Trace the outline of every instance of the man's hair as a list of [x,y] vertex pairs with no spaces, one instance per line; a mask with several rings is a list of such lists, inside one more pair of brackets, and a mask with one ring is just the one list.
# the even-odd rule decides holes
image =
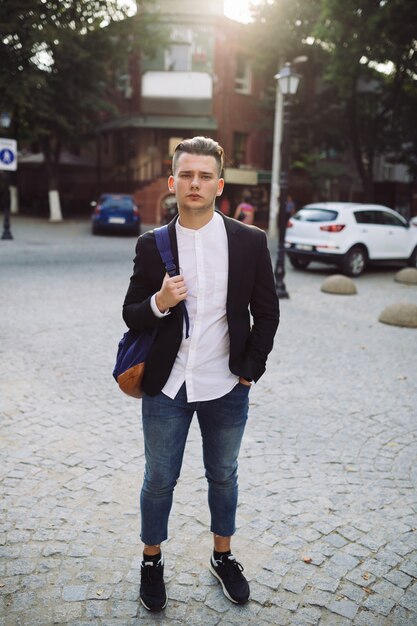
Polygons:
[[201,136],[188,139],[185,139],[178,144],[175,149],[172,160],[172,172],[175,173],[179,156],[183,153],[187,153],[206,156],[210,156],[214,157],[218,165],[218,173],[220,178],[222,173],[224,160],[224,151],[219,143],[210,138]]

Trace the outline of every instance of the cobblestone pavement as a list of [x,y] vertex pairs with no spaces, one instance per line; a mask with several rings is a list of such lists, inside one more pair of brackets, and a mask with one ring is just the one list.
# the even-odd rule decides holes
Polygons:
[[417,438],[416,331],[380,324],[377,317],[386,305],[401,300],[417,302],[417,288],[394,282],[395,269],[373,270],[357,280],[357,296],[333,296],[319,291],[324,278],[336,270],[317,266],[306,273],[286,268],[290,300],[282,302],[282,321],[266,374],[251,391],[251,416],[244,439],[240,462],[240,501],[234,551],[251,583],[251,600],[244,608],[231,605],[208,570],[211,541],[198,429],[193,423],[170,523],[170,540],[164,545],[169,603],[164,615],[149,615],[138,602],[141,547],[139,540],[138,497],[144,462],[140,420],[141,403],[121,395],[111,376],[117,341],[124,330],[120,309],[132,267],[134,238],[91,237],[87,222],[49,223],[21,217],[13,220],[14,241],[0,241],[0,399],[1,425],[0,626],[57,624],[118,626],[149,625],[232,626],[236,625],[407,626],[417,625]]

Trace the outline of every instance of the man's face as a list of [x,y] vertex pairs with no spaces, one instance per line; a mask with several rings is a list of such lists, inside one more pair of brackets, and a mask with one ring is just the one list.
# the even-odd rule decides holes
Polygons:
[[195,212],[204,212],[213,209],[216,196],[220,196],[224,186],[224,180],[219,177],[217,160],[212,156],[191,154],[183,152],[178,158],[174,175],[169,177],[168,182],[168,186],[171,192],[175,193],[179,210]]

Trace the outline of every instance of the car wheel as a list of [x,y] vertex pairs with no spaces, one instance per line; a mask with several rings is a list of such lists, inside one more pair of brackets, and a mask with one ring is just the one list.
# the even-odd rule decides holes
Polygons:
[[92,226],[92,234],[94,235],[98,235],[99,233],[99,229],[97,224],[93,223]]
[[411,267],[417,268],[417,247],[416,247],[408,260],[407,264],[410,268]]
[[291,265],[296,269],[306,269],[310,263],[311,262],[307,260],[302,258],[291,256],[290,255],[289,260]]
[[367,259],[367,255],[365,249],[359,246],[355,246],[348,251],[344,256],[342,262],[342,270],[346,275],[354,277],[361,275],[364,270],[366,266]]

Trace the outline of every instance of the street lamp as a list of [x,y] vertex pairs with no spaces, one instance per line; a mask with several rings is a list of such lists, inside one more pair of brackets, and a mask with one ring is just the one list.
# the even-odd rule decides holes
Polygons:
[[[277,237],[277,225],[279,188],[279,175],[281,168],[280,160],[281,156],[282,119],[283,97],[279,84],[279,80],[276,80],[275,109],[273,145],[271,176],[270,202],[269,211],[268,234],[271,239]],[[278,75],[273,78],[277,78]]]
[[[13,158],[13,154],[7,146],[5,148],[0,150],[0,160],[4,165],[2,167],[0,162],[0,170],[5,169],[4,183],[5,187],[4,192],[4,208],[3,231],[1,238],[3,240],[12,240],[13,238],[10,227],[10,207],[9,184],[9,176],[8,172],[10,159]],[[11,115],[7,112],[0,113],[0,125],[2,129],[9,130],[11,123]]]
[[279,86],[283,99],[283,123],[281,149],[281,160],[279,184],[280,188],[278,222],[278,244],[277,257],[275,269],[275,282],[277,295],[281,298],[290,298],[286,289],[284,280],[285,274],[285,236],[287,220],[287,209],[289,158],[290,136],[290,115],[291,97],[296,93],[301,76],[292,70],[291,63],[286,63],[280,72],[274,77],[279,81]]

